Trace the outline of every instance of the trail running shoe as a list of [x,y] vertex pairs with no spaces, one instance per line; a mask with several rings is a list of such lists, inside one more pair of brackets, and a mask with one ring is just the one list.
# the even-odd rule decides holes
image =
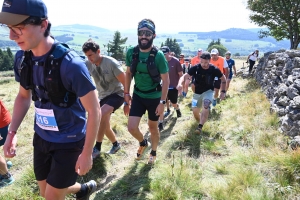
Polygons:
[[178,109],[177,111],[176,109],[177,117],[178,118],[182,116],[180,109]]
[[118,151],[119,151],[121,147],[120,143],[119,142],[117,146],[115,146],[113,145],[111,149],[109,149],[111,150],[106,153],[110,154],[114,154]]
[[15,180],[13,177],[12,175],[11,177],[6,179],[7,178],[3,178],[3,176],[1,176],[0,181],[0,188],[7,186],[13,183]]
[[215,100],[214,98],[212,104],[214,106],[216,106],[217,102],[216,98]]
[[150,143],[148,140],[147,143],[145,146],[140,146],[137,152],[137,156],[136,160],[141,160],[146,150],[146,148],[147,150],[150,145]]
[[170,114],[170,110],[169,109],[164,113],[164,117],[166,117]]
[[13,165],[11,161],[7,161],[7,167],[9,170],[12,166]]
[[92,156],[93,160],[94,159],[100,156],[100,151],[96,148],[94,146]]
[[164,123],[159,123],[158,125],[159,131],[162,131],[164,129],[163,124]]
[[152,156],[152,155],[151,153],[148,160],[148,164],[154,164],[156,160],[156,156]]
[[93,180],[88,181],[90,182],[84,183],[87,187],[88,191],[86,195],[80,198],[76,198],[76,200],[89,200],[90,195],[97,190],[97,183]]
[[195,131],[195,133],[200,135],[202,132],[202,128],[198,127],[197,128]]

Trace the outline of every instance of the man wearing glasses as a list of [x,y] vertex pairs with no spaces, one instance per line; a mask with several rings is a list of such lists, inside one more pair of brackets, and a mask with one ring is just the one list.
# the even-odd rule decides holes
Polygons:
[[179,60],[180,64],[183,64],[184,62],[184,54],[180,54]]
[[[17,43],[21,50],[16,53],[14,65],[15,78],[20,84],[19,90],[15,100],[11,123],[4,147],[4,153],[6,157],[11,158],[16,156],[17,131],[27,112],[31,104],[31,99],[35,100],[34,104],[35,108],[35,118],[33,142],[34,150],[33,162],[35,175],[40,191],[41,196],[47,199],[65,199],[66,195],[71,193],[75,193],[77,199],[88,199],[91,194],[97,189],[97,185],[95,181],[90,181],[84,184],[76,183],[77,176],[85,175],[92,167],[92,156],[93,146],[99,125],[101,113],[94,85],[84,62],[76,52],[67,50],[63,45],[57,43],[50,35],[50,31],[51,25],[48,19],[46,6],[42,0],[19,0],[10,1],[4,0],[2,11],[0,14],[0,23],[7,27],[9,31],[9,38]],[[65,99],[55,99],[52,95],[60,94],[58,87],[54,86],[51,81],[54,79],[47,79],[49,74],[44,73],[48,63],[48,59],[58,53],[57,48],[60,50],[66,50],[62,57],[58,70],[50,70],[49,73],[58,73],[57,78],[62,82],[62,86]],[[52,56],[48,56],[49,52],[53,52]],[[86,111],[89,115],[86,119]],[[23,75],[27,73],[28,77]],[[51,83],[49,86],[45,83]],[[71,100],[70,104],[66,104]],[[59,104],[55,103],[58,100]]]
[[[158,117],[163,114],[165,101],[167,96],[169,83],[168,64],[162,52],[154,49],[153,41],[156,36],[155,25],[153,21],[149,19],[144,19],[138,23],[137,35],[138,33],[138,46],[129,48],[126,55],[126,64],[127,68],[126,73],[124,93],[125,102],[131,106],[129,115],[128,130],[139,143],[136,160],[140,160],[150,143],[144,137],[139,128],[139,124],[142,116],[147,110],[148,116],[148,124],[151,137],[152,149],[148,160],[148,164],[154,164],[156,157],[156,152],[160,137],[158,129]],[[133,76],[135,83],[132,97],[131,99],[130,87]],[[158,80],[153,78],[152,71],[158,72]],[[162,81],[162,86],[160,85],[160,81]],[[151,60],[151,63],[147,62]]]

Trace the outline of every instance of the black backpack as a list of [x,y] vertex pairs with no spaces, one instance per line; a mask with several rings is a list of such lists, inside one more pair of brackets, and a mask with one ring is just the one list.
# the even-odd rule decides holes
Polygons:
[[[55,43],[52,47],[45,62],[33,63],[32,58],[32,51],[24,51],[22,58],[18,67],[20,75],[20,85],[26,89],[26,90],[31,89],[32,91],[32,100],[35,101],[39,100],[43,103],[50,102],[57,106],[65,108],[69,107],[75,103],[78,98],[76,94],[68,90],[64,87],[60,73],[60,67],[63,60],[65,56],[70,52],[70,48],[66,44],[60,43]],[[34,64],[44,67],[44,86],[34,85],[33,82],[33,68]],[[35,91],[35,88],[42,90],[46,93],[49,99],[42,98],[38,97]]]
[[206,70],[208,70],[206,74],[205,75],[201,74],[198,74],[198,70],[200,66],[200,64],[195,65],[197,66],[195,78],[195,84],[200,84],[213,85],[214,81],[214,77],[212,73],[215,67],[214,65],[210,64],[209,65],[209,69]]
[[[153,84],[158,84],[156,88],[152,89],[153,90],[143,91],[139,90],[135,85],[135,88],[136,90],[144,93],[150,93],[156,91],[161,91],[161,86],[160,84],[161,80],[160,73],[156,65],[155,64],[155,57],[158,51],[158,48],[154,46],[153,46],[151,50],[148,58],[146,62],[147,66],[148,73],[150,76],[153,82]],[[139,48],[138,44],[137,46],[133,48],[132,61],[130,66],[130,70],[132,74],[132,78],[135,74],[136,73],[143,73],[136,70],[139,62],[143,62],[139,60]]]

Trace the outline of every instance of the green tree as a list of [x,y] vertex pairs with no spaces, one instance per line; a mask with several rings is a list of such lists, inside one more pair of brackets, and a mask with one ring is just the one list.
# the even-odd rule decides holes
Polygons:
[[171,52],[174,52],[176,56],[179,56],[181,53],[181,49],[176,39],[171,40],[173,39],[171,38],[167,38],[165,42],[161,44],[163,45],[161,46],[168,46],[170,48]]
[[7,51],[2,51],[0,48],[0,71],[5,71],[12,70],[13,68],[13,64],[14,60],[13,55],[10,49],[8,48],[7,47]]
[[265,37],[272,36],[278,41],[285,39],[285,38],[290,40],[290,49],[297,49],[300,42],[300,1],[298,0],[247,0],[247,8],[253,12],[250,15],[250,20],[256,24],[260,26],[264,26],[268,28],[268,31],[261,30],[259,33],[259,37],[261,38]]
[[208,46],[207,49],[208,52],[211,52],[212,49],[215,48],[219,51],[219,55],[221,56],[225,56],[225,54],[227,50],[227,48],[223,45],[221,43],[220,39],[219,39],[215,41],[213,40],[211,41]]
[[124,50],[125,46],[121,46],[125,44],[128,38],[121,38],[121,33],[118,31],[116,31],[114,35],[114,38],[112,42],[110,40],[107,46],[108,49],[107,52],[110,52],[112,57],[118,60],[123,60],[125,59]]

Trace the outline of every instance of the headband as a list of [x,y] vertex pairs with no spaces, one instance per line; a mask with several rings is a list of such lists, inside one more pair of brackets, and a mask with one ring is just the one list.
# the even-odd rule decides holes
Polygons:
[[138,25],[138,30],[145,27],[149,29],[155,34],[155,27],[153,23],[147,20],[142,20]]

